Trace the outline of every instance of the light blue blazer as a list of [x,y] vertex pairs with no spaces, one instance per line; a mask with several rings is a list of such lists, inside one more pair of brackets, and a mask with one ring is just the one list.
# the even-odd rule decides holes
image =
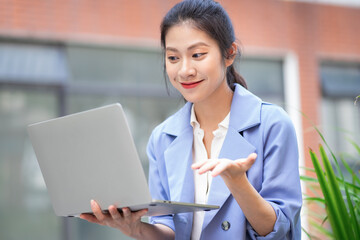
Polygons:
[[[295,132],[291,121],[285,112],[279,107],[263,102],[257,97],[239,85],[236,85],[231,107],[229,128],[220,153],[219,158],[238,159],[247,157],[251,152],[256,152],[258,156],[255,162],[247,174],[249,181],[265,200],[269,202],[275,210],[277,218],[273,231],[264,237],[259,236],[248,223],[241,209],[220,176],[213,178],[207,204],[219,205],[221,209],[206,212],[204,220],[201,238],[206,240],[217,239],[300,239],[301,234],[300,213],[302,202],[298,164],[298,150]],[[190,123],[190,112],[192,104],[188,102],[177,112],[155,128],[150,138],[147,149],[150,164],[149,171],[149,187],[153,198],[194,203],[194,172],[191,168],[192,161],[193,129]],[[168,226],[175,231],[176,239],[190,239],[192,229],[193,213],[184,213],[150,218],[151,224],[160,223]]]

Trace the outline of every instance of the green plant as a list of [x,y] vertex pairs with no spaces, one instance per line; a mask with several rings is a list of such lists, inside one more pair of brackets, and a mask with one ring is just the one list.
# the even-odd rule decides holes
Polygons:
[[[301,176],[302,181],[310,182],[319,184],[323,196],[311,197],[306,197],[305,200],[310,201],[314,201],[325,208],[326,214],[321,225],[314,223],[311,224],[325,235],[332,238],[341,240],[352,239],[360,239],[360,198],[359,194],[360,190],[360,180],[358,175],[351,168],[342,156],[341,158],[342,164],[351,177],[351,181],[345,180],[337,158],[328,145],[320,131],[315,127],[316,130],[319,134],[333,158],[337,176],[326,153],[324,148],[321,144],[319,148],[322,164],[316,154],[311,148],[309,151],[314,168],[315,169],[306,169],[316,173],[317,178],[314,178],[306,176]],[[348,141],[355,147],[360,157],[360,147],[354,142],[350,140]],[[327,220],[330,224],[332,232],[328,230],[323,225]],[[310,239],[312,236],[303,229]]]

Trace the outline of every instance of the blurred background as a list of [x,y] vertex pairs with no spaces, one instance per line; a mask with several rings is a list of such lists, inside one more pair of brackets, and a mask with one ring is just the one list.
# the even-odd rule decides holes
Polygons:
[[[54,215],[44,182],[26,131],[26,125],[33,123],[117,102],[123,105],[129,121],[132,133],[146,173],[149,168],[145,148],[152,129],[182,106],[184,102],[171,87],[168,94],[165,85],[159,28],[162,17],[177,1],[157,0],[0,0],[0,239],[6,240],[29,239],[45,240],[50,239],[68,240],[87,239],[128,239],[117,231],[106,227],[101,227],[76,219],[61,218]],[[300,166],[312,167],[307,153],[309,147],[316,148],[320,141],[308,118],[323,131],[330,145],[336,153],[346,152],[350,155],[356,151],[347,143],[344,136],[360,143],[360,103],[354,105],[355,97],[360,94],[360,1],[336,1],[220,0],[232,19],[238,40],[242,47],[242,56],[236,67],[247,81],[250,90],[265,100],[280,105],[288,112],[294,123],[298,136],[300,151]],[[348,156],[349,164],[355,169],[359,169],[359,162]],[[308,213],[303,212],[303,227],[311,229],[306,222]],[[303,118],[299,112],[306,114],[308,119]]]

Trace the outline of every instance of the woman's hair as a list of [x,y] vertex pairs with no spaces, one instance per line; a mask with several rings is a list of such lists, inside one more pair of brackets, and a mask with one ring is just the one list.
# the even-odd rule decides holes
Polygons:
[[[186,21],[190,22],[196,28],[206,33],[217,42],[223,57],[228,58],[236,57],[236,55],[240,56],[241,54],[239,50],[235,54],[229,55],[229,50],[232,46],[232,43],[236,40],[233,27],[230,19],[227,13],[220,4],[212,0],[184,0],[173,7],[165,16],[161,24],[161,45],[165,55],[166,44],[165,39],[167,33],[170,28]],[[234,83],[238,83],[247,89],[246,81],[235,71],[233,64],[227,68],[226,76],[229,87],[233,90],[235,89]],[[165,64],[164,62],[164,74],[166,78]]]

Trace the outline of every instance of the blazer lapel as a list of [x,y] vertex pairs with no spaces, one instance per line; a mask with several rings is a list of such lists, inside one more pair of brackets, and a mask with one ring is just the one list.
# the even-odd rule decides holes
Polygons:
[[[187,103],[175,116],[164,131],[166,134],[174,136],[175,138],[164,153],[166,165],[166,169],[168,180],[171,200],[175,201],[193,203],[194,201],[194,176],[191,167],[193,160],[192,154],[193,138],[193,130],[190,124],[190,115],[191,103]],[[193,213],[181,213],[174,215],[174,221],[176,230],[176,238],[183,239],[190,239],[193,220]]]
[[193,133],[191,128],[187,128],[181,135],[176,138],[165,152],[166,166],[166,170],[168,175],[168,179],[170,188],[170,194],[171,200],[185,202],[194,202],[194,183],[193,172],[191,168],[192,160]]
[[[241,158],[246,158],[251,153],[255,152],[256,148],[245,139],[240,133],[241,132],[260,124],[260,120],[261,100],[239,85],[236,85],[231,107],[229,128],[219,155],[219,158],[226,158],[231,160],[235,160]],[[228,188],[220,176],[216,176],[212,181],[208,199],[208,204],[212,204],[222,206],[231,194]],[[203,225],[204,230],[220,209],[206,212]]]
[[[222,148],[220,153],[219,158],[226,158],[231,160],[235,160],[241,158],[245,158],[251,153],[256,151],[255,147],[248,142],[243,138],[237,130],[229,128]],[[228,188],[221,177],[217,176],[218,177],[213,178],[209,194],[208,203],[214,205],[222,206],[230,195],[231,194]],[[203,230],[209,224],[218,211],[209,211],[205,213],[205,216],[203,226]]]

